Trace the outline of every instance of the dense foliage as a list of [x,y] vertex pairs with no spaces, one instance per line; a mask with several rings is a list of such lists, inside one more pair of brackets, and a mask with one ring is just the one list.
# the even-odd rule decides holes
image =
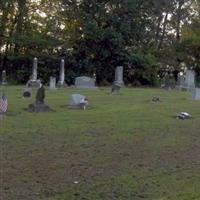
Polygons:
[[46,82],[50,74],[58,74],[60,58],[65,58],[66,64],[66,82],[73,83],[74,77],[80,75],[87,75],[92,76],[96,74],[98,84],[106,85],[113,81],[114,71],[115,67],[121,65],[125,66],[125,80],[126,84],[136,85],[140,84],[147,85],[155,85],[159,83],[158,75],[161,70],[171,66],[176,70],[180,68],[182,62],[194,67],[199,72],[200,25],[199,0],[98,0],[55,0],[51,1],[45,0],[0,0],[0,70],[6,69],[10,78],[19,82],[26,82],[31,70],[33,57],[39,57],[39,74]]

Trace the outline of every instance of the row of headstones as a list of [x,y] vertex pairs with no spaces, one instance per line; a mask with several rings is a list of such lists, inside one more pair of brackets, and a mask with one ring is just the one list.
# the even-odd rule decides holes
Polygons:
[[[83,88],[96,89],[95,83],[96,79],[85,76],[80,76],[82,77],[77,77],[75,80],[75,87],[79,88]],[[28,88],[29,87],[34,86],[40,87],[39,86],[41,83],[40,79],[37,78],[38,60],[37,58],[34,58],[33,62],[33,66],[31,78],[27,83]],[[113,85],[120,86],[124,85],[123,78],[123,68],[122,66],[118,66],[115,71],[115,80],[113,84]],[[60,71],[59,80],[57,84],[58,87],[66,86],[65,79],[65,63],[63,58],[61,61],[60,67]],[[51,90],[55,90],[56,88],[56,78],[52,76],[50,77],[49,86]]]
[[[30,87],[34,86],[39,87],[41,83],[41,82],[40,78],[39,80],[37,75],[38,65],[38,59],[36,58],[33,59],[33,63],[32,74],[30,79],[27,83],[27,86]],[[59,82],[58,80],[57,86],[62,87],[62,86],[66,86],[65,79],[65,63],[64,59],[61,59],[60,67]],[[56,85],[56,83],[53,82],[56,82],[56,79],[54,77],[50,77],[50,89],[55,89],[55,88],[54,84]]]

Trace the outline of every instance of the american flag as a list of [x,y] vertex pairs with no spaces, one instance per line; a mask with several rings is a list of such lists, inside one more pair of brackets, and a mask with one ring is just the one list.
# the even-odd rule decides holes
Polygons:
[[8,104],[7,99],[4,93],[2,94],[4,95],[0,95],[0,114],[3,113],[5,113],[7,110]]

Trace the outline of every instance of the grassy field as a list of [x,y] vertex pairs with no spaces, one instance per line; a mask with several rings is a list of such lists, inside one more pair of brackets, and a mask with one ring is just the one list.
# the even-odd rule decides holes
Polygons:
[[[143,200],[200,200],[200,102],[189,100],[187,92],[170,91],[172,92],[156,89],[122,89],[120,95],[111,96],[109,87],[96,90],[63,89],[55,91],[46,91],[46,103],[54,110],[49,113],[29,113],[24,109],[35,100],[21,98],[22,87],[16,86],[7,86],[6,91],[9,102],[9,109],[7,115],[0,118],[0,146],[1,150],[0,163],[1,174],[0,195],[0,200]],[[85,111],[68,109],[66,105],[71,94],[80,93],[89,97],[91,108]],[[182,111],[190,112],[194,118],[184,121],[178,120],[173,116]],[[162,101],[158,103],[150,103],[152,96],[159,96]]]

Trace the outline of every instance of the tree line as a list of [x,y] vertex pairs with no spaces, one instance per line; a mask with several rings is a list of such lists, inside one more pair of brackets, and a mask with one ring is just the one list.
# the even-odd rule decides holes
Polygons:
[[66,82],[71,84],[76,76],[83,75],[93,76],[95,74],[97,79],[97,83],[103,85],[110,84],[113,80],[115,66],[123,65],[125,69],[124,78],[126,84],[137,85],[157,85],[164,71],[178,72],[182,69],[183,63],[187,66],[195,69],[198,75],[200,71],[200,0],[72,0],[0,0],[0,70],[6,69],[8,75],[11,81],[16,81],[16,83],[22,83],[27,81],[31,71],[33,58],[38,56],[39,62],[39,75],[46,81],[48,81],[48,77],[53,74],[58,74],[60,58],[64,58],[66,65]]

